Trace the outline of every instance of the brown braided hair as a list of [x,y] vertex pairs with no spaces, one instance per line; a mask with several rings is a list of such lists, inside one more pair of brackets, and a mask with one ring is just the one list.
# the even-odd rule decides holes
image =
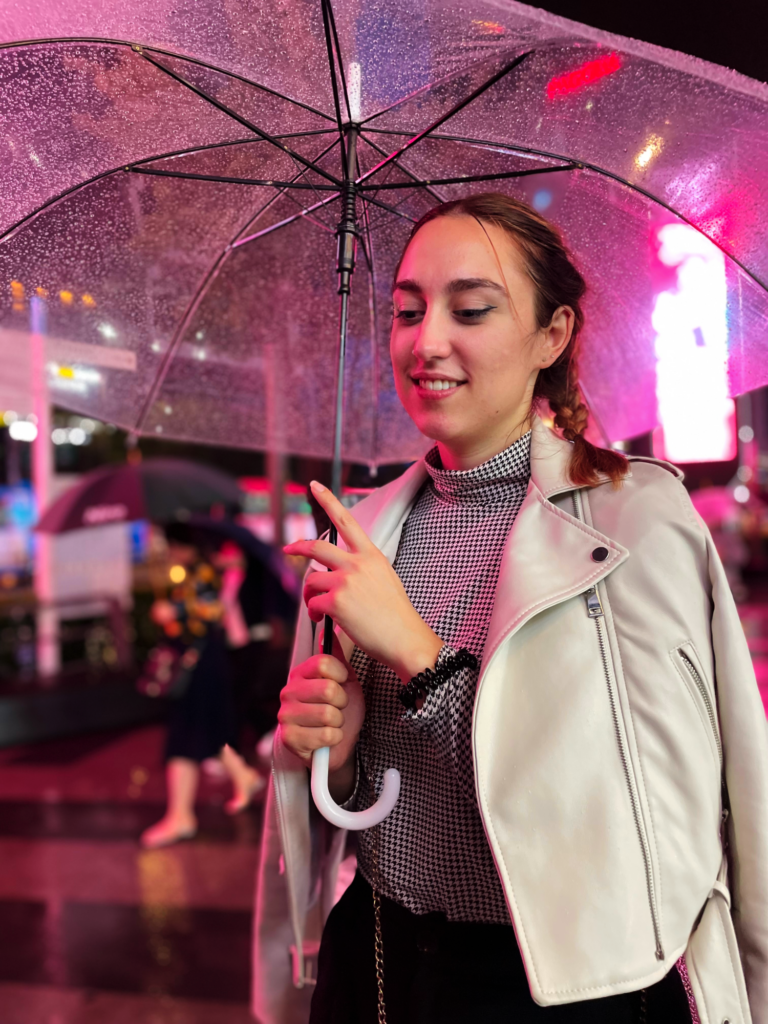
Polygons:
[[535,311],[538,328],[547,328],[559,306],[569,306],[574,312],[574,324],[570,340],[553,364],[539,371],[534,389],[532,410],[546,401],[553,413],[555,425],[573,446],[569,467],[570,481],[579,486],[591,486],[599,483],[599,474],[606,474],[617,487],[628,470],[627,460],[619,452],[594,446],[583,436],[589,422],[589,412],[580,388],[578,361],[584,318],[581,302],[586,290],[586,283],[574,264],[557,228],[525,203],[501,193],[483,193],[437,205],[431,209],[414,225],[405,248],[424,225],[441,216],[469,216],[480,222],[495,225],[511,235],[522,254],[525,268],[535,287]]

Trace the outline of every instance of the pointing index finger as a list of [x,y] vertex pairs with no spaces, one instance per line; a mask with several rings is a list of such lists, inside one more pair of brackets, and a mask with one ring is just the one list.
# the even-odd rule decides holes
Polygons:
[[325,487],[317,481],[311,481],[310,487],[314,496],[326,512],[334,525],[349,551],[354,552],[361,552],[371,543],[364,530],[350,513],[333,494],[331,490]]

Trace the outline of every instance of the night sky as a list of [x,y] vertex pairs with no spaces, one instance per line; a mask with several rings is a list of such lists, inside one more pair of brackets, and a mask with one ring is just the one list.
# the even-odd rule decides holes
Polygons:
[[766,51],[766,38],[768,34],[768,4],[763,0],[732,0],[728,2],[707,0],[608,0],[545,0],[532,6],[542,7],[551,12],[595,27],[691,54],[712,62],[733,68],[748,76],[768,82],[768,55]]

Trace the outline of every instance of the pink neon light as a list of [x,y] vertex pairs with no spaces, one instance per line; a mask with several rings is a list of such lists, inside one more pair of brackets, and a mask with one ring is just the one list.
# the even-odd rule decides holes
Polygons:
[[724,254],[693,226],[671,223],[657,229],[658,257],[663,265],[675,271],[675,280],[671,287],[657,294],[652,320],[656,335],[656,392],[661,428],[654,432],[653,446],[655,456],[682,463],[727,461],[735,457],[736,444],[734,401],[729,397],[727,367],[728,359],[727,289]]
[[547,85],[547,96],[549,100],[570,94],[621,69],[621,59],[619,53],[613,53],[587,63],[565,74],[551,79]]

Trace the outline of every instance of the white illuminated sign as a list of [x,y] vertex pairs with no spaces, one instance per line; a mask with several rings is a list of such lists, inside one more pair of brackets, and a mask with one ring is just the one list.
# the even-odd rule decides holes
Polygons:
[[682,463],[730,460],[735,457],[735,404],[728,394],[727,365],[727,292],[724,253],[693,227],[683,224],[668,224],[658,229],[659,257],[665,265],[677,268],[676,287],[657,295],[652,321],[656,334],[655,348],[657,360],[656,391],[661,432],[654,436],[654,452],[658,456]]

